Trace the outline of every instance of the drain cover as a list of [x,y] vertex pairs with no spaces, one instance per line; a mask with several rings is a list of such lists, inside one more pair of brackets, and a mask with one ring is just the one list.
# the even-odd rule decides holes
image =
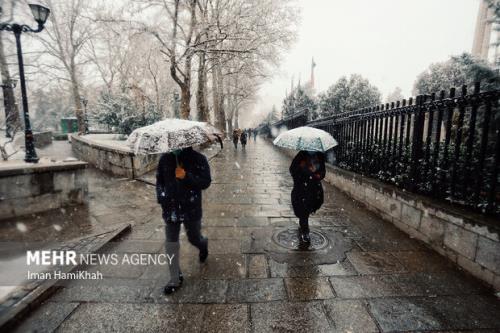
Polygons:
[[[274,233],[272,238],[275,243],[280,246],[292,250],[300,250],[299,245],[298,230],[295,228],[281,229]],[[311,230],[310,233],[311,243],[307,251],[315,250],[319,250],[325,248],[328,244],[328,238],[320,232],[315,230]]]

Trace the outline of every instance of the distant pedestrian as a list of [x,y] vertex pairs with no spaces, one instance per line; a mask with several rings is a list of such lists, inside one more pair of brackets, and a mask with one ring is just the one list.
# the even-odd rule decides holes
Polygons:
[[233,132],[233,143],[236,150],[237,148],[237,147],[239,139],[239,134],[237,130],[235,129]]
[[294,183],[293,189],[291,193],[291,200],[294,212],[299,219],[299,240],[302,246],[310,244],[309,225],[309,216],[321,207],[323,203],[324,197],[321,181],[325,176],[325,154],[320,152],[300,151],[293,160],[289,170],[293,179]]
[[242,146],[242,148],[246,148],[245,147],[247,143],[247,135],[246,131],[243,131],[243,132],[240,137],[240,141]]
[[169,266],[170,280],[164,288],[164,294],[171,294],[182,286],[183,279],[179,262],[179,236],[181,224],[184,224],[188,240],[193,245],[199,249],[199,261],[204,263],[208,255],[208,239],[201,234],[202,203],[202,191],[210,186],[211,182],[210,168],[206,157],[190,147],[163,154],[159,162],[156,175],[156,186],[157,200],[161,205],[165,224],[166,242],[166,253],[172,260]]
[[253,133],[254,142],[256,142],[256,140],[258,133],[257,129],[255,129],[254,128]]

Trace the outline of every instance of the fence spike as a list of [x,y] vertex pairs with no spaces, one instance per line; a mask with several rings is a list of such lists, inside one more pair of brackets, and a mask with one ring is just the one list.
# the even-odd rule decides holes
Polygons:
[[449,97],[451,98],[455,98],[456,91],[456,87],[455,89],[454,87],[450,89],[450,93]]
[[404,99],[402,101],[402,106],[405,107],[407,103],[407,101],[408,100]]
[[410,97],[409,100],[409,104],[410,106],[413,105],[413,97]]
[[463,85],[462,87],[462,91],[461,92],[462,96],[466,96],[467,94],[467,85]]
[[445,98],[445,91],[443,90],[440,91],[440,95],[439,99],[442,100]]
[[474,94],[479,94],[480,92],[480,82],[478,81],[479,82],[475,82],[474,87]]

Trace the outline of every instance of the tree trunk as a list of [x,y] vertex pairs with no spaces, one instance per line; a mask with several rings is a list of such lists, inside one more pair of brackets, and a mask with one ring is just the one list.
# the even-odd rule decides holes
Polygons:
[[16,128],[20,126],[19,112],[15,101],[15,97],[13,89],[12,82],[7,62],[5,56],[3,44],[2,34],[0,34],[0,65],[1,77],[3,88],[3,93],[5,113],[6,132],[6,136],[9,137],[14,134]]
[[182,85],[180,85],[181,89],[181,119],[190,119],[190,114],[191,108],[190,110],[191,94],[191,66],[192,56],[187,54],[185,61],[185,77],[184,81]]
[[239,109],[237,108],[235,108],[234,113],[234,126],[237,128],[239,128]]
[[74,102],[75,110],[75,115],[77,119],[78,129],[78,133],[85,133],[85,119],[82,104],[79,88],[78,80],[77,79],[76,70],[75,66],[71,66],[70,76],[71,80],[73,98]]
[[218,64],[214,64],[212,71],[212,79],[213,107],[214,111],[215,127],[224,132],[226,132],[226,119],[223,105],[224,101],[222,91],[223,91],[223,87],[221,71]]
[[197,102],[198,120],[200,121],[209,122],[208,106],[206,92],[206,83],[207,79],[206,62],[206,57],[204,52],[199,54],[198,79],[198,84],[196,100]]

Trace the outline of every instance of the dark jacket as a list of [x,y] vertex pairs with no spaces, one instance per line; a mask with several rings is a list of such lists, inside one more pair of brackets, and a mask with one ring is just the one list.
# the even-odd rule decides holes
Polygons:
[[297,217],[306,217],[320,208],[323,203],[324,197],[321,181],[325,176],[325,154],[318,152],[312,152],[300,151],[294,159],[290,167],[290,172],[294,182],[294,186],[291,195],[291,199],[294,212]]
[[[201,219],[202,215],[202,196],[201,191],[209,187],[211,183],[210,167],[205,156],[195,151],[191,148],[184,148],[177,157],[172,153],[163,154],[158,165],[156,177],[156,190],[158,203],[162,205],[164,221],[169,222],[181,222],[187,220],[191,221]],[[184,179],[176,179],[175,174],[177,163],[185,169],[186,175]]]
[[245,145],[247,142],[247,136],[246,132],[243,132],[240,137],[240,140],[241,144]]

